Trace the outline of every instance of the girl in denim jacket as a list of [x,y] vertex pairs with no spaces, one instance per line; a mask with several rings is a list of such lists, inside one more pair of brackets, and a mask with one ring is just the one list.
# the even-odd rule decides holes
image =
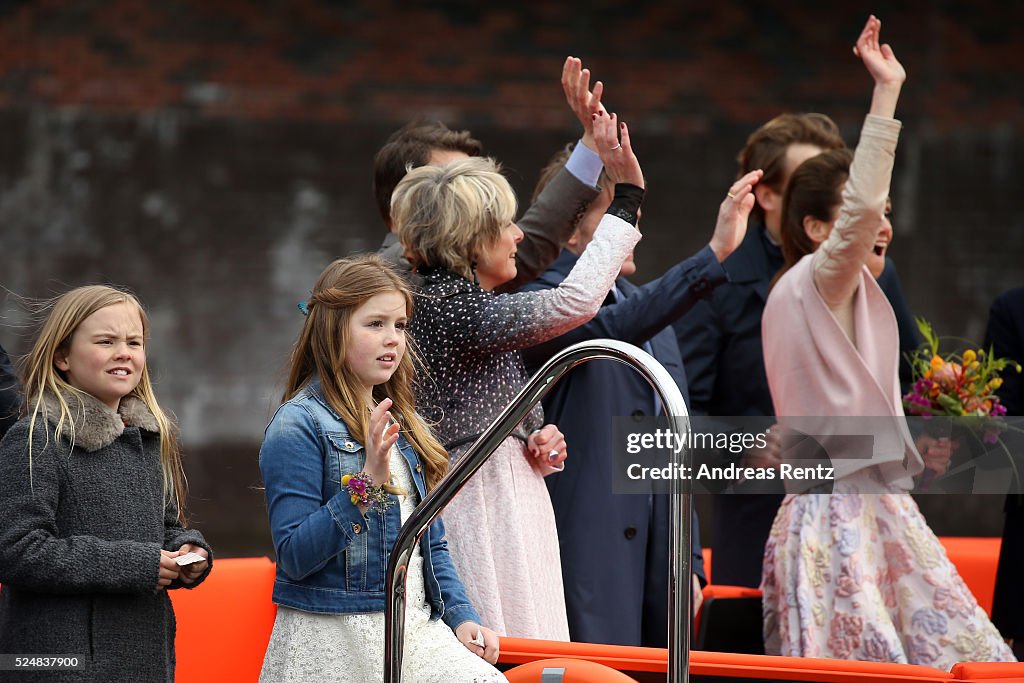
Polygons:
[[[415,411],[413,395],[413,364],[406,345],[405,327],[412,310],[412,295],[403,279],[375,255],[333,261],[320,276],[307,303],[307,318],[293,352],[284,402],[267,428],[260,456],[277,563],[273,600],[279,607],[260,681],[382,680],[383,674],[385,579],[387,562],[400,527],[422,497],[439,482],[447,468],[447,454]],[[504,681],[504,677],[492,666],[498,655],[498,637],[480,623],[449,557],[442,521],[438,520],[425,533],[409,565],[404,673],[409,681]]]

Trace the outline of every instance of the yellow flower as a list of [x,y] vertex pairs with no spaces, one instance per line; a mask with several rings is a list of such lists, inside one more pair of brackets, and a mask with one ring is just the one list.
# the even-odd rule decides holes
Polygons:
[[989,381],[988,385],[992,391],[1000,388],[1003,383],[1003,378],[997,377]]
[[342,486],[347,486],[352,477],[352,475],[348,474],[342,476],[341,481]]
[[358,505],[360,501],[359,497],[355,495],[351,495],[350,498],[351,503],[355,505]]
[[964,366],[968,365],[976,360],[977,356],[975,351],[969,349],[964,352],[962,360]]

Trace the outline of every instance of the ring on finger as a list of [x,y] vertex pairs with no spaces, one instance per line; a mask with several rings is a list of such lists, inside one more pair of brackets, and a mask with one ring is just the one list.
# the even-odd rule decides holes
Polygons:
[[553,449],[548,453],[548,457],[549,461],[552,461],[556,459],[559,455],[559,451],[555,449]]
[[737,197],[730,191],[728,191],[727,194],[728,197],[732,199],[734,199]]
[[610,148],[610,151],[614,151],[619,149],[621,148],[621,144],[617,143],[615,146]]

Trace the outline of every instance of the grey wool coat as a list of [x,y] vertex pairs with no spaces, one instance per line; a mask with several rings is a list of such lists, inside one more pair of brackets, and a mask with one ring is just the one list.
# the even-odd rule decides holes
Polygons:
[[[0,654],[76,655],[85,660],[85,670],[40,672],[30,675],[0,670],[0,680],[91,681],[173,681],[175,621],[167,590],[157,590],[160,549],[175,550],[187,542],[211,550],[199,532],[179,526],[176,505],[163,502],[158,423],[143,402],[133,397],[122,398],[119,414],[88,395],[79,411],[77,398],[68,396],[75,419],[74,445],[63,435],[59,441],[54,433],[60,410],[52,396],[47,396],[47,420],[38,415],[32,435],[31,470],[29,460],[29,417],[23,418],[8,431],[0,447]],[[195,587],[207,576],[209,570],[189,587],[175,580],[168,588]]]

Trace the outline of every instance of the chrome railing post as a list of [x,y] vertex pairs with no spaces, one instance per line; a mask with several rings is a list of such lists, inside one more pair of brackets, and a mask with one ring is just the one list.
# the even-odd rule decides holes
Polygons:
[[[401,683],[408,565],[414,548],[428,527],[494,451],[560,378],[576,366],[592,360],[607,359],[622,362],[639,372],[655,388],[674,433],[687,435],[690,429],[687,409],[678,387],[663,366],[649,354],[630,344],[610,339],[598,339],[573,345],[556,354],[530,379],[521,391],[484,432],[434,489],[424,498],[401,528],[389,560],[386,578],[384,683]],[[669,647],[668,681],[687,683],[691,617],[691,485],[674,477],[671,486],[670,516],[672,526],[669,541],[670,570],[668,643]],[[690,452],[688,448],[673,456],[673,472],[690,471]]]

